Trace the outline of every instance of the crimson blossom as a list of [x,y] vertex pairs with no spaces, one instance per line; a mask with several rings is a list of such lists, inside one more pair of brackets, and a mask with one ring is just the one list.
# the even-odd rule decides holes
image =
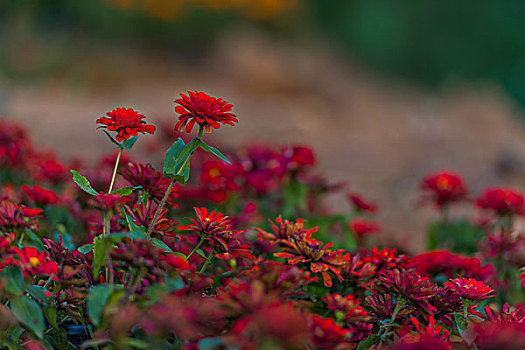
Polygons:
[[116,141],[121,142],[133,136],[137,136],[139,132],[144,134],[147,133],[153,134],[156,130],[155,126],[148,124],[143,120],[145,116],[135,111],[131,108],[120,107],[106,113],[106,117],[101,117],[95,122],[98,124],[103,124],[97,128],[105,128],[110,131],[117,131]]
[[458,278],[454,279],[444,283],[444,285],[452,290],[463,298],[475,301],[479,300],[488,299],[494,297],[494,289],[484,284],[484,283],[473,278],[464,278],[458,275]]
[[221,98],[216,98],[208,95],[203,92],[194,92],[188,91],[188,95],[182,94],[180,98],[173,101],[178,104],[175,108],[175,112],[180,114],[178,122],[174,128],[182,132],[185,128],[186,132],[190,133],[196,122],[202,127],[206,133],[211,133],[213,129],[219,129],[220,123],[224,124],[234,125],[238,120],[235,114],[230,113],[233,106]]
[[445,170],[440,172],[426,176],[422,181],[420,188],[427,193],[432,201],[440,208],[442,208],[451,203],[465,199],[467,193],[467,189],[463,179],[457,174]]
[[480,208],[492,210],[499,215],[513,215],[511,214],[521,215],[525,215],[525,199],[522,194],[512,189],[494,188],[488,188],[476,199],[476,206],[480,207]]

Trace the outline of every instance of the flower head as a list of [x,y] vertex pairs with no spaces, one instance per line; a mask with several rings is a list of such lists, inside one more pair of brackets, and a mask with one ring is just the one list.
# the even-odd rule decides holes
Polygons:
[[362,238],[371,234],[378,232],[380,229],[380,225],[378,224],[374,221],[362,219],[357,218],[357,219],[352,220],[349,224],[350,227],[352,231],[357,237]]
[[[127,167],[119,172],[132,186],[140,186],[140,190],[145,192],[151,200],[157,203],[160,203],[164,195],[170,184],[170,180],[166,179],[161,172],[157,171],[149,164],[142,164],[130,162]],[[172,206],[176,205],[175,202],[179,195],[175,185],[172,189],[168,198],[168,203]]]
[[175,106],[175,112],[180,114],[178,122],[174,129],[183,131],[185,126],[186,132],[190,133],[196,122],[203,128],[206,133],[211,133],[212,129],[219,129],[220,123],[225,124],[234,125],[238,120],[234,114],[230,113],[233,106],[221,98],[212,97],[202,92],[194,92],[188,91],[188,95],[180,94],[181,98],[174,100],[179,106]]
[[135,111],[131,108],[120,107],[106,113],[106,117],[101,117],[95,122],[98,124],[103,124],[98,128],[105,128],[110,131],[117,131],[116,141],[121,142],[133,136],[137,136],[139,132],[144,134],[147,133],[153,134],[155,131],[155,126],[147,124],[144,120],[145,116]]
[[494,295],[494,289],[484,284],[484,283],[473,278],[464,278],[458,275],[458,278],[454,279],[444,283],[444,285],[452,290],[463,298],[475,301],[480,300],[492,298]]
[[488,209],[492,210],[499,215],[508,215],[512,214],[521,215],[525,215],[525,200],[522,194],[512,189],[494,188],[489,188],[482,193],[480,197],[477,198],[476,202],[476,206],[484,209]]
[[432,174],[424,178],[420,186],[421,189],[427,193],[432,201],[440,208],[450,203],[459,201],[465,198],[467,194],[467,189],[463,179],[457,174],[447,171],[442,171],[436,174]]
[[433,295],[433,284],[429,281],[428,277],[423,277],[415,272],[411,272],[404,270],[395,269],[393,270],[385,270],[378,278],[378,282],[376,287],[379,291],[391,293],[395,295],[399,302],[412,305],[419,310],[426,313],[431,313],[436,310],[429,302],[430,297]]

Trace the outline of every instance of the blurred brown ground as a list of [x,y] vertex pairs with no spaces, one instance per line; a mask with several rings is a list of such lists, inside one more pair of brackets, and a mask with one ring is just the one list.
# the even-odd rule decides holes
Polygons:
[[[452,82],[438,91],[431,91],[371,72],[349,61],[320,40],[312,40],[305,46],[295,46],[272,39],[256,31],[243,28],[225,35],[217,42],[210,55],[198,61],[147,52],[141,54],[108,48],[87,53],[74,58],[51,78],[39,86],[6,85],[0,113],[27,125],[37,144],[55,148],[64,159],[72,155],[80,155],[92,160],[111,148],[104,135],[95,129],[95,118],[118,105],[133,106],[153,120],[171,118],[175,124],[173,99],[180,93],[189,90],[202,90],[233,103],[240,122],[235,128],[225,127],[213,135],[214,141],[229,147],[238,147],[249,142],[266,141],[276,145],[294,143],[310,145],[314,148],[322,169],[329,179],[348,181],[351,189],[363,193],[380,204],[384,234],[416,249],[423,247],[424,225],[434,214],[431,208],[418,208],[418,183],[427,172],[448,169],[463,173],[473,194],[477,194],[484,186],[500,184],[522,186],[525,169],[525,135],[517,106],[497,88],[488,84],[475,86]],[[334,196],[329,204],[335,211],[346,211],[350,208],[341,196]]]

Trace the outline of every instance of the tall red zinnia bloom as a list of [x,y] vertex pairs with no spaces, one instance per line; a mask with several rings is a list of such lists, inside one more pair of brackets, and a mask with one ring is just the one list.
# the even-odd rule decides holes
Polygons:
[[186,132],[190,133],[196,122],[208,133],[212,133],[212,128],[217,129],[220,127],[220,123],[225,124],[234,125],[238,120],[235,114],[230,113],[233,106],[221,98],[212,97],[202,92],[194,92],[188,91],[188,96],[182,93],[180,98],[173,101],[180,105],[175,107],[175,112],[180,114],[179,121],[175,127],[176,130],[183,131],[185,126]]
[[145,116],[135,111],[131,108],[120,107],[106,113],[106,117],[101,117],[95,122],[98,124],[104,124],[98,127],[101,128],[105,128],[110,131],[117,131],[116,141],[120,142],[133,136],[137,136],[139,132],[144,134],[147,133],[153,134],[156,130],[155,126],[147,124],[144,120]]

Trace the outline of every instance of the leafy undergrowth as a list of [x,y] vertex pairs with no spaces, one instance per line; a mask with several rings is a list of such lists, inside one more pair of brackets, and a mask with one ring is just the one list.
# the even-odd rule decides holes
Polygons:
[[[305,146],[272,147],[255,144],[228,155],[205,142],[205,135],[227,124],[234,126],[238,121],[231,104],[200,92],[190,92],[176,101],[177,130],[186,132],[177,138],[172,124],[158,129],[132,108],[117,108],[95,121],[118,150],[91,167],[77,157],[66,166],[51,153],[35,146],[20,125],[0,119],[0,301],[0,345],[7,349],[431,349],[525,349],[524,271],[525,259],[524,238],[515,229],[516,218],[525,214],[525,199],[513,189],[489,188],[473,200],[460,175],[445,171],[430,175],[421,181],[422,201],[436,207],[438,216],[428,229],[428,251],[415,256],[371,243],[382,228],[374,217],[379,207],[354,191],[346,194],[352,210],[347,215],[330,213],[322,204],[327,193],[346,190],[345,185],[329,182],[317,171],[313,151]],[[167,148],[162,171],[132,160],[132,146],[145,134],[154,139],[148,143],[153,158]],[[451,215],[456,202],[472,202],[477,214],[476,219]],[[198,128],[198,136],[188,139],[194,127]]]

